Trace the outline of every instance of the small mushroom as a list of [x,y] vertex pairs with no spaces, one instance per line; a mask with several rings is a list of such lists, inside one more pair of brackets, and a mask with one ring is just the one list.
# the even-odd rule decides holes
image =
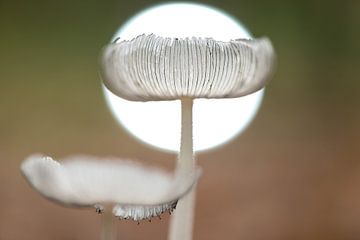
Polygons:
[[[118,39],[104,48],[102,61],[103,65],[103,83],[113,93],[122,98],[133,101],[148,101],[181,100],[181,141],[178,162],[177,171],[183,173],[189,173],[195,170],[195,161],[193,149],[192,122],[192,114],[193,100],[197,98],[233,98],[248,95],[263,88],[269,79],[273,69],[275,54],[270,40],[266,38],[254,39],[239,39],[226,42],[215,40],[211,38],[199,38],[195,37],[183,38],[175,38],[159,36],[152,34],[142,34],[131,40],[124,40]],[[188,230],[170,230],[174,235],[169,239],[191,239],[194,197],[194,193],[191,193],[180,202],[171,227],[187,229]]]
[[50,157],[37,154],[29,157],[22,163],[21,168],[22,173],[31,186],[43,196],[51,200],[66,206],[75,207],[94,207],[97,213],[104,213],[111,216],[111,212],[120,219],[130,219],[135,221],[146,220],[159,216],[165,212],[172,212],[176,207],[178,200],[188,192],[195,184],[200,174],[199,169],[187,174],[171,174],[161,169],[150,167],[146,167],[138,163],[131,161],[116,159],[100,159],[89,156],[75,156],[62,161],[61,163],[54,160]]

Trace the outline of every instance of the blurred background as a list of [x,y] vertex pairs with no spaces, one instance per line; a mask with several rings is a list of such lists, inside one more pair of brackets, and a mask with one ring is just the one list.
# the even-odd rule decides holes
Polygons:
[[[245,239],[249,240],[326,239],[343,240],[360,238],[360,2],[355,0],[255,1],[251,0],[217,1],[199,1],[222,9],[236,17],[257,37],[266,35],[273,41],[278,57],[278,69],[267,89],[263,104],[254,122],[243,134],[222,148],[199,154],[197,158],[204,171],[198,190],[194,239]],[[159,1],[110,1],[90,0],[84,1],[26,0],[0,0],[0,213],[0,240],[23,239],[100,239],[101,217],[93,211],[64,208],[46,200],[30,188],[20,174],[19,167],[22,160],[31,153],[40,152],[58,158],[78,153],[106,156],[121,156],[133,159],[146,159],[146,162],[172,168],[176,155],[154,150],[139,143],[119,127],[105,104],[99,76],[99,55],[102,48],[121,24],[138,11]],[[139,224],[121,221],[117,223],[118,239],[166,239],[169,217]]]

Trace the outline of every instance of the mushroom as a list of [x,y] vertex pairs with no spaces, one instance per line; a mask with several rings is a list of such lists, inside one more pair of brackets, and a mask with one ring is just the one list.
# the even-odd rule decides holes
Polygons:
[[[132,101],[148,101],[181,100],[181,141],[177,167],[177,172],[184,174],[193,172],[195,168],[195,161],[193,149],[192,122],[192,110],[194,98],[233,98],[248,95],[263,88],[272,72],[274,59],[274,52],[270,40],[266,38],[254,39],[239,39],[227,41],[220,41],[209,38],[190,37],[184,38],[165,37],[152,34],[142,34],[130,40],[117,39],[105,47],[102,59],[104,85],[113,93],[122,98]],[[172,222],[170,239],[179,239],[184,240],[191,239],[192,231],[194,191],[179,202],[178,209]]]
[[[242,97],[262,89],[270,78],[274,66],[275,54],[270,40],[266,38],[252,39],[250,33],[235,19],[218,9],[206,5],[190,3],[168,3],[152,7],[139,13],[127,21],[116,33],[111,43],[105,47],[102,57],[102,70],[103,82],[107,89],[117,96],[130,101],[158,101],[181,100],[181,140],[176,171],[183,172],[192,171],[196,165],[193,149],[192,126],[192,108],[194,99],[198,98],[213,99]],[[192,235],[195,188],[192,192],[180,200],[176,212],[171,220],[169,240],[190,240]]]
[[142,220],[150,220],[154,217],[159,217],[162,213],[167,212],[171,213],[176,207],[178,200],[188,192],[195,184],[200,174],[200,169],[184,174],[179,174],[173,175],[157,168],[146,167],[133,161],[109,158],[105,159],[99,159],[95,157],[87,156],[76,156],[66,159],[60,163],[47,156],[37,154],[29,157],[22,163],[21,168],[22,173],[31,186],[43,196],[62,205],[73,207],[94,207],[97,213],[104,213],[104,235],[104,239],[110,239],[109,234],[111,231],[111,212],[120,219],[130,219],[138,222]]

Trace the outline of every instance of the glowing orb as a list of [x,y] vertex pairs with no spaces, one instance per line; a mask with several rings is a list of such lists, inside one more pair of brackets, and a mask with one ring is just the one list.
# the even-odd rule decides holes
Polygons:
[[[235,19],[220,10],[204,5],[188,3],[159,4],[136,15],[123,25],[114,36],[113,40],[119,37],[123,40],[129,40],[141,34],[148,34],[153,33],[159,36],[184,38],[193,36],[206,38],[210,37],[219,41],[227,41],[240,38],[251,38],[250,33]],[[165,150],[178,151],[180,144],[180,128],[181,114],[180,101],[133,102],[122,99],[114,95],[104,87],[105,98],[114,116],[127,131],[143,142],[155,147]],[[199,151],[209,149],[223,144],[242,132],[249,124],[256,114],[261,103],[264,91],[262,90],[244,97],[229,99],[198,99],[194,101],[193,121],[194,150]]]

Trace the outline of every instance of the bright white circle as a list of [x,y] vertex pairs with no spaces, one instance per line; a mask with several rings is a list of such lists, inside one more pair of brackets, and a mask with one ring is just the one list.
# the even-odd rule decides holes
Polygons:
[[[227,41],[240,38],[251,38],[250,34],[238,21],[222,11],[202,4],[184,3],[171,3],[156,6],[141,12],[129,20],[117,31],[112,40],[119,37],[123,40],[129,40],[141,34],[155,34],[159,36],[184,38],[189,37],[210,37],[219,41]],[[181,120],[180,101],[133,102],[117,97],[104,87],[105,98],[114,116],[127,131],[143,142],[163,150],[178,151],[180,144],[180,124]],[[255,116],[261,104],[264,91],[262,90],[244,97],[229,99],[198,99],[194,101],[193,118],[194,151],[200,151],[216,147],[221,145],[238,135],[246,128]]]

